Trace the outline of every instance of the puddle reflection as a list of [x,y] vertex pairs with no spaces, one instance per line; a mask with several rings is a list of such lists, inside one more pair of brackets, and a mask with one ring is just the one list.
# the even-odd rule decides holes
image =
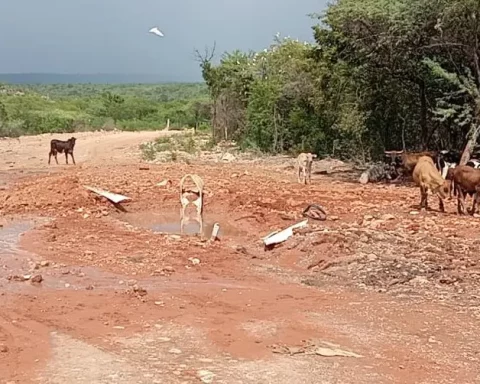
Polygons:
[[244,233],[234,226],[229,224],[224,217],[217,215],[199,215],[194,213],[186,214],[183,218],[181,212],[167,211],[169,212],[129,212],[121,215],[120,219],[136,227],[145,228],[151,230],[156,233],[160,233],[184,235],[202,235],[206,237],[210,237],[215,223],[219,223],[220,228],[218,237],[227,236],[238,236]]

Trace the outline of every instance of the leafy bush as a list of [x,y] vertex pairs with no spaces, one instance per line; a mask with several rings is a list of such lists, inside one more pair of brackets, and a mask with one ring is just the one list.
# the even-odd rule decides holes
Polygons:
[[172,159],[177,157],[177,152],[185,152],[191,154],[196,154],[199,150],[199,149],[194,136],[189,134],[190,135],[179,135],[164,137],[158,137],[155,141],[142,144],[140,147],[143,159],[149,161],[154,161],[158,153],[169,152],[171,153]]

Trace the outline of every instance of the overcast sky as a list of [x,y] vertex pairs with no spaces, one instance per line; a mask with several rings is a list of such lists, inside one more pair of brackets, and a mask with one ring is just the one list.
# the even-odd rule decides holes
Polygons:
[[[262,49],[270,44],[276,32],[304,40],[312,40],[312,21],[306,14],[323,11],[328,0],[117,0],[0,0],[0,73],[44,72],[49,73],[142,73],[168,75],[193,80],[200,78],[198,65],[194,60],[193,52],[196,47],[201,49],[217,40],[217,52],[236,49]],[[147,33],[150,28],[157,25],[166,34],[163,39]]]

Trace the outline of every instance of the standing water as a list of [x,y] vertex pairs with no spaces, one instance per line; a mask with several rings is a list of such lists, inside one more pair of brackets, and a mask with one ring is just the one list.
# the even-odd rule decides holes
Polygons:
[[[120,220],[124,221],[135,227],[148,229],[156,233],[175,234],[181,234],[181,221],[179,212],[171,211],[165,212],[132,212],[121,214]],[[203,224],[203,230],[200,234],[200,223],[192,219],[191,221],[185,221],[183,235],[202,235],[206,237],[210,237],[215,223],[219,223],[220,229],[218,237],[229,236],[233,237],[242,235],[242,231],[227,222],[224,216],[211,214],[204,215]]]

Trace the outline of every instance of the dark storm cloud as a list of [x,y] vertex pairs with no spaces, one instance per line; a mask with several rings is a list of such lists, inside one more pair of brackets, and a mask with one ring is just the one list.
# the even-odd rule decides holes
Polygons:
[[[0,72],[97,73],[145,73],[166,75],[187,80],[198,80],[200,76],[198,65],[194,60],[193,51],[195,47],[202,48],[216,40],[218,52],[236,49],[246,50],[251,49],[257,50],[268,46],[276,32],[304,40],[312,40],[312,21],[306,14],[320,11],[325,8],[326,0],[244,0],[240,1],[218,0],[136,0],[0,0]],[[157,24],[166,36],[161,38],[148,34],[148,30]]]

